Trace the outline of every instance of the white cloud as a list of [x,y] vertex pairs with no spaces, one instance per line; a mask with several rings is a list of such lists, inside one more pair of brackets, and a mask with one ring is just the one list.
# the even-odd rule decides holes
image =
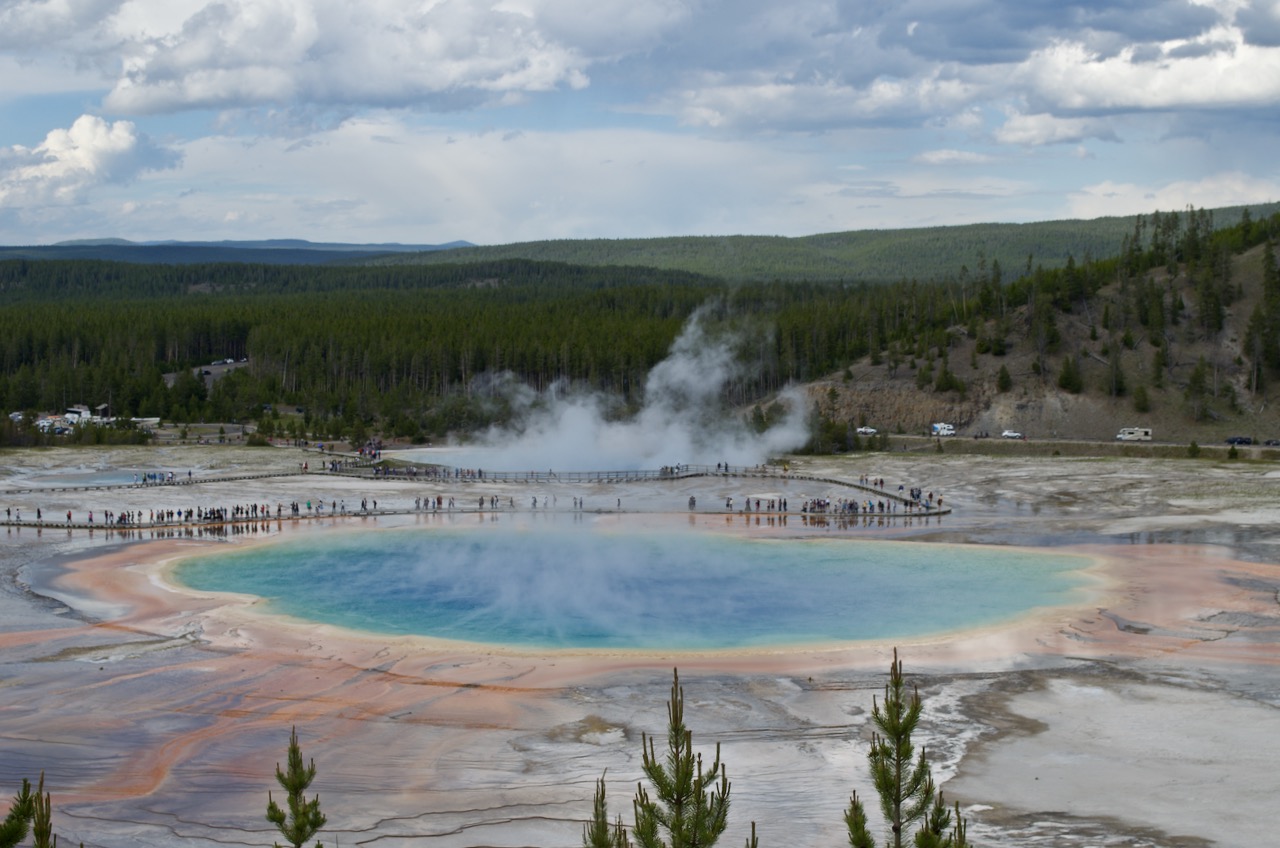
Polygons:
[[1280,49],[1258,47],[1240,43],[1237,33],[1223,32],[1210,34],[1209,41],[1218,45],[1209,51],[1179,56],[1170,55],[1180,44],[1165,45],[1160,56],[1141,61],[1132,47],[1112,56],[1098,56],[1079,43],[1060,42],[1037,52],[1012,75],[1017,86],[1025,86],[1030,101],[1043,104],[1046,111],[1145,110],[1200,108],[1218,110],[1242,106],[1259,106],[1280,100]]
[[441,110],[501,101],[504,96],[586,86],[588,60],[573,47],[548,38],[535,18],[494,3],[448,0],[407,4],[392,0],[218,0],[188,18],[178,32],[138,40],[127,55],[120,77],[104,101],[107,108],[121,114],[141,114],[203,108],[226,108],[302,104],[424,105]]
[[678,114],[685,125],[717,128],[810,130],[881,123],[921,122],[930,114],[956,111],[966,104],[974,92],[962,81],[942,75],[913,80],[879,79],[865,87],[855,88],[830,79],[801,83],[767,80],[751,83],[732,84],[709,80],[707,84],[684,92],[661,108]]
[[83,115],[69,128],[50,131],[42,143],[32,148],[16,146],[0,150],[0,207],[58,205],[82,202],[90,190],[99,185],[129,182],[145,171],[174,166],[178,159],[173,153],[155,146],[128,121],[108,122],[98,117]]
[[22,50],[70,39],[94,28],[111,17],[121,4],[122,0],[8,0],[0,5],[0,48]]
[[651,49],[673,34],[676,29],[689,21],[695,4],[685,0],[507,0],[499,5],[501,9],[521,13],[548,37],[556,42],[572,46],[583,55],[600,58],[607,58]]
[[1106,120],[1094,118],[1060,118],[1046,113],[1026,115],[1016,113],[1009,116],[1005,122],[995,133],[996,140],[1002,143],[1031,146],[1059,143],[1077,142],[1091,138],[1114,141],[1118,139]]
[[1280,182],[1275,177],[1264,179],[1238,171],[1217,173],[1199,180],[1179,180],[1157,185],[1144,185],[1107,181],[1086,187],[1069,195],[1069,210],[1072,217],[1087,219],[1107,216],[1143,214],[1158,210],[1181,210],[1190,205],[1202,208],[1273,202],[1280,198]]
[[[1280,9],[1277,0],[1134,0],[1124,3],[1025,4],[1001,0],[904,0],[898,3],[738,0],[0,0],[0,194],[6,232],[57,230],[62,238],[120,220],[133,237],[273,234],[356,239],[508,241],[533,238],[751,232],[793,235],[854,228],[1064,217],[1068,191],[1086,201],[1103,184],[1161,185],[1163,171],[1214,194],[1233,185],[1207,176],[1216,168],[1253,171],[1262,185],[1274,171],[1274,128],[1280,96]],[[146,134],[185,152],[183,169],[148,170],[173,164]],[[106,119],[50,133],[88,110]],[[1134,187],[1148,210],[1161,192]]]
[[[395,113],[348,123],[315,136],[301,148],[287,139],[206,138],[183,147],[183,169],[150,174],[131,190],[135,198],[145,193],[149,202],[130,219],[125,237],[224,238],[298,235],[329,240],[439,242],[460,238],[488,244],[541,239],[755,233],[795,236],[843,230],[1002,219],[996,207],[1034,193],[1036,186],[998,173],[972,173],[970,169],[923,169],[903,160],[892,170],[873,160],[853,162],[796,146],[761,145],[752,141],[618,129],[460,133],[454,128],[414,127]],[[851,136],[842,141],[849,152],[859,147]],[[881,139],[880,145],[893,149],[895,139]]]
[[936,165],[954,165],[985,164],[993,161],[991,156],[970,151],[947,149],[922,152],[912,159],[919,164]]

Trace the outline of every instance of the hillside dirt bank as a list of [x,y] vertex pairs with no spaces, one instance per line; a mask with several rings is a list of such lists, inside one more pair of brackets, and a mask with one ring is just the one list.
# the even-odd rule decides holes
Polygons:
[[[0,788],[45,771],[61,840],[103,846],[270,844],[265,796],[295,724],[330,822],[322,836],[326,844],[560,846],[579,845],[595,781],[607,769],[611,809],[625,818],[638,776],[640,733],[663,733],[672,666],[679,665],[696,745],[708,753],[720,742],[736,799],[727,839],[740,840],[755,819],[764,844],[839,845],[849,790],[872,795],[865,764],[872,697],[882,689],[892,644],[855,644],[832,649],[668,656],[531,653],[354,633],[263,615],[244,599],[175,590],[164,578],[165,562],[195,552],[346,529],[477,521],[471,514],[454,519],[408,516],[264,524],[250,534],[213,538],[126,539],[112,534],[24,528],[0,535],[0,733],[6,740]],[[1280,738],[1279,467],[1267,463],[971,456],[912,452],[792,461],[795,470],[856,480],[861,473],[941,493],[955,512],[944,520],[841,528],[762,524],[684,508],[690,494],[709,506],[745,493],[742,482],[713,478],[538,493],[603,505],[590,521],[633,522],[657,530],[670,520],[723,532],[1047,547],[1084,553],[1096,561],[1097,588],[1085,603],[1041,611],[1005,626],[898,642],[908,675],[926,700],[922,736],[948,795],[969,809],[973,841],[987,846],[1074,845],[1182,846],[1263,844],[1272,816],[1273,739]],[[74,512],[372,498],[391,508],[433,491],[467,502],[483,492],[525,503],[531,492],[482,486],[291,476],[177,487],[70,490],[64,488],[139,469],[210,475],[250,469],[291,472],[305,456],[296,450],[174,447],[0,454],[0,507]]]
[[[1275,407],[1264,402],[1201,422],[1190,419],[1178,405],[1178,397],[1165,398],[1159,406],[1145,413],[1136,412],[1130,398],[1114,398],[1093,394],[1071,394],[1037,381],[1029,381],[1004,394],[985,382],[976,381],[964,395],[920,390],[908,381],[887,379],[864,365],[856,369],[857,379],[848,382],[838,377],[808,384],[808,398],[830,419],[858,425],[866,424],[892,436],[926,434],[932,422],[947,422],[956,426],[960,442],[981,433],[997,439],[1005,429],[1025,434],[1032,442],[1087,441],[1104,450],[1123,427],[1152,427],[1155,441],[1186,448],[1193,440],[1202,448],[1225,450],[1227,437],[1248,436],[1259,446],[1267,440],[1280,439],[1280,418]],[[1270,450],[1272,457],[1280,456],[1280,450]]]

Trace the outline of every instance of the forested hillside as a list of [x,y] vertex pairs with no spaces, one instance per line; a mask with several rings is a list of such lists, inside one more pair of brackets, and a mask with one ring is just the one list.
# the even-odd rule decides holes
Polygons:
[[148,264],[206,264],[210,263],[297,264],[315,265],[341,261],[358,261],[374,255],[406,251],[419,253],[446,248],[467,246],[466,241],[439,245],[315,243],[296,239],[248,241],[136,243],[120,239],[98,239],[60,243],[51,245],[0,246],[0,259],[63,260],[99,260]]
[[[631,265],[687,271],[724,278],[729,281],[894,282],[905,280],[934,281],[986,274],[994,270],[1007,281],[1025,275],[1037,268],[1060,269],[1072,258],[1077,263],[1118,255],[1136,231],[1168,234],[1179,226],[1180,213],[1017,224],[985,224],[914,229],[849,231],[796,238],[750,236],[559,240],[523,243],[381,257],[370,261],[382,264],[412,264],[484,261],[516,258],[586,265]],[[1235,226],[1246,209],[1255,220],[1280,212],[1280,203],[1260,206],[1219,208],[1209,212],[1211,228]]]
[[[185,421],[257,421],[265,431],[328,439],[376,432],[418,440],[501,421],[511,414],[495,374],[541,390],[558,381],[615,397],[618,416],[639,405],[644,381],[695,309],[707,311],[710,331],[732,339],[747,369],[723,393],[726,405],[767,413],[769,398],[787,384],[821,381],[819,447],[852,448],[850,423],[867,411],[848,395],[909,391],[912,400],[882,426],[910,431],[925,425],[939,402],[971,422],[1003,397],[1101,397],[1197,422],[1225,420],[1267,393],[1280,370],[1280,290],[1271,243],[1280,231],[1280,214],[1216,231],[1207,212],[1138,220],[1118,256],[1043,267],[1011,282],[992,261],[934,283],[735,283],[682,272],[517,261],[445,266],[319,268],[245,265],[145,266],[95,262],[0,262],[0,402],[6,410],[60,410],[73,403],[110,404],[113,414]],[[222,357],[248,360],[211,385],[198,369]],[[4,438],[22,441],[11,424]]]

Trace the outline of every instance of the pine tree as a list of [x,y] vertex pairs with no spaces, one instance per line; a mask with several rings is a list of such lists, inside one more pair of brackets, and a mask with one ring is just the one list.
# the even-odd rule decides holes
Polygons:
[[1133,407],[1136,412],[1143,413],[1149,412],[1151,408],[1151,404],[1149,396],[1145,387],[1140,385],[1135,388],[1132,396],[1133,402]]
[[[941,792],[936,789],[924,749],[916,757],[911,739],[922,712],[922,702],[917,690],[907,697],[901,662],[895,649],[883,702],[874,701],[872,718],[878,730],[873,736],[868,758],[875,788],[880,799],[881,813],[889,829],[886,841],[887,848],[901,848],[910,843],[924,848],[967,848],[966,821],[960,816],[958,804],[948,810]],[[850,848],[875,848],[864,807],[854,791],[845,817]],[[918,822],[920,826],[912,839],[906,833]]]
[[598,781],[593,807],[593,816],[591,822],[584,826],[583,841],[584,848],[630,848],[630,843],[627,837],[625,828],[620,817],[612,825],[608,820],[608,813],[606,797],[605,780],[603,776]]
[[[653,788],[656,800],[639,784],[633,804],[635,819],[632,835],[640,848],[712,848],[726,828],[729,806],[730,784],[717,746],[714,763],[704,771],[701,755],[693,753],[691,732],[685,727],[683,717],[683,691],[679,685],[678,670],[674,674],[671,699],[668,704],[669,727],[667,756],[662,760],[658,759],[652,738],[642,737],[643,769]],[[603,776],[597,784],[592,820],[584,827],[583,848],[632,848],[622,822],[609,823]],[[745,848],[758,848],[756,829],[753,821]]]
[[[269,793],[269,802],[266,816],[294,848],[299,848],[326,824],[326,817],[320,810],[320,802],[318,794],[310,801],[305,800],[305,793],[317,773],[314,760],[304,767],[295,727],[291,732],[287,758],[288,767],[286,772],[277,764],[276,779],[287,794],[288,812],[278,806]],[[316,848],[322,848],[321,843],[317,841]],[[277,842],[274,848],[281,848]]]
[[1057,385],[1062,389],[1074,394],[1080,393],[1083,388],[1083,379],[1080,373],[1075,357],[1069,356],[1064,359]]
[[1208,417],[1208,382],[1209,378],[1208,365],[1205,358],[1201,356],[1188,381],[1184,396],[1188,403],[1190,412],[1195,421],[1203,420]]
[[997,390],[1002,393],[1008,392],[1012,387],[1012,378],[1006,366],[1002,364],[997,376]]
[[730,797],[730,785],[717,743],[715,758],[709,769],[704,769],[701,754],[695,754],[692,747],[692,732],[686,728],[683,718],[683,690],[679,685],[678,670],[673,673],[672,695],[668,705],[669,724],[666,757],[659,761],[652,737],[642,736],[643,770],[654,790],[656,800],[652,799],[642,785],[638,787],[634,803],[635,821],[633,835],[640,848],[711,848],[726,828]]
[[35,796],[32,792],[30,782],[24,778],[21,789],[12,799],[8,813],[0,825],[0,848],[14,848],[27,836],[35,813]]
[[31,827],[33,840],[33,848],[56,848],[57,838],[52,832],[52,814],[51,799],[49,793],[44,792],[44,776],[42,772],[33,801],[34,801]]
[[1121,363],[1119,349],[1115,349],[1109,363],[1107,387],[1108,394],[1113,397],[1120,397],[1126,394],[1127,390],[1126,380]]

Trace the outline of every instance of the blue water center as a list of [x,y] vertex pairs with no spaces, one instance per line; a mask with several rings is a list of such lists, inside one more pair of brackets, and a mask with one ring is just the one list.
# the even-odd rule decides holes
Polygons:
[[359,630],[391,634],[413,634],[467,642],[556,649],[717,650],[902,638],[986,625],[1008,620],[1035,608],[1079,600],[1088,559],[1073,555],[948,545],[839,539],[758,539],[686,530],[654,532],[603,530],[579,525],[454,529],[414,529],[317,535],[183,562],[176,570],[176,579],[192,588],[264,597],[270,611]]

